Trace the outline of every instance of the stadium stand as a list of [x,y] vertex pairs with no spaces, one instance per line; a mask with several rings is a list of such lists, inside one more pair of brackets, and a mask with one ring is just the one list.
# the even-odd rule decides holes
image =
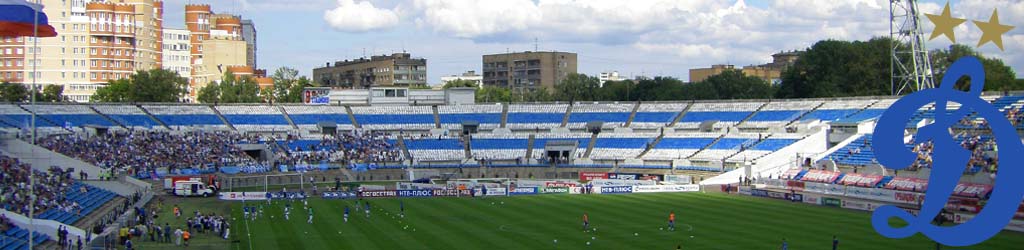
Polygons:
[[[17,105],[11,104],[0,104],[0,124],[6,127],[16,128],[26,130],[31,126],[31,113]],[[36,127],[61,127],[43,119],[36,119]]]
[[501,123],[502,109],[502,105],[498,104],[487,104],[483,105],[448,105],[438,106],[439,117],[442,128],[449,129],[456,129],[460,128],[463,121],[474,121],[479,122],[479,130],[492,130],[499,127]]
[[53,124],[68,128],[74,127],[78,127],[86,125],[93,125],[109,127],[118,125],[105,118],[86,105],[25,105],[24,108],[30,112],[35,113],[37,117],[45,120]]
[[142,106],[157,119],[161,121],[166,125],[172,127],[224,127],[226,125],[209,106],[197,105],[146,105]]
[[634,117],[631,127],[644,129],[647,128],[653,128],[664,127],[672,123],[674,120],[689,104],[685,103],[641,103]]
[[369,129],[391,130],[393,131],[402,130],[417,129],[421,130],[434,128],[435,121],[430,106],[375,106],[373,107],[352,107],[352,112],[354,117],[358,124],[364,128]]
[[158,127],[162,126],[142,110],[136,106],[130,105],[93,105],[92,107],[102,114],[122,125],[129,128],[150,128]]
[[247,105],[243,106],[217,106],[215,107],[227,121],[233,125],[237,129],[241,131],[281,131],[291,129],[291,126],[277,107],[261,105]]
[[315,106],[303,105],[283,105],[283,109],[295,124],[301,131],[309,131],[316,130],[318,122],[335,122],[339,131],[346,131],[355,128],[344,107],[319,105]]
[[608,128],[621,127],[625,125],[629,118],[635,105],[633,104],[589,104],[577,103],[572,106],[572,110],[570,114],[567,126],[572,129],[585,129],[587,123],[593,121],[600,121],[604,122],[604,127]]
[[693,104],[676,125],[677,128],[688,129],[697,129],[701,122],[710,121],[719,121],[713,126],[716,128],[721,128],[735,125],[742,121],[763,105],[763,103],[749,102],[728,102],[724,103],[704,102],[698,102]]
[[513,104],[509,106],[507,117],[508,127],[512,129],[548,129],[561,126],[561,124],[568,108],[568,104],[533,105],[519,104]]

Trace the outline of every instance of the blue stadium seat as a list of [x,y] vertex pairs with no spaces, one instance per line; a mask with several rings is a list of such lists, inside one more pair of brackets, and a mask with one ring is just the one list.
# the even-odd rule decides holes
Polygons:
[[457,150],[464,149],[462,145],[458,140],[454,139],[443,139],[439,140],[435,139],[422,139],[418,140],[405,140],[406,146],[409,150],[432,150],[453,149]]
[[682,119],[681,122],[701,122],[705,121],[716,120],[724,122],[737,122],[741,121],[751,114],[753,112],[743,111],[723,111],[721,112],[687,112]]
[[49,114],[45,115],[37,115],[61,126],[64,126],[65,124],[69,124],[73,126],[89,125],[112,126],[116,125],[99,115],[95,114]]
[[474,150],[477,149],[526,149],[528,145],[528,140],[526,139],[471,139],[471,145]]
[[837,110],[816,110],[809,113],[803,117],[803,121],[804,120],[818,119],[824,121],[832,121],[849,116],[859,111],[858,110],[852,109],[839,109]]
[[390,114],[382,115],[360,114],[355,114],[354,117],[359,124],[434,124],[434,118],[432,114]]
[[755,141],[757,139],[739,138],[722,138],[716,143],[709,148],[712,149],[737,149],[746,142],[754,140]]
[[766,139],[760,143],[749,149],[752,150],[760,150],[775,151],[779,150],[796,142],[798,140],[792,139]]
[[627,122],[629,117],[631,113],[627,112],[612,112],[600,113],[592,112],[582,113],[584,112],[576,113],[570,113],[569,122],[583,123],[593,121],[603,121],[609,123],[623,123]]
[[283,115],[267,114],[226,114],[222,116],[229,121],[228,122],[234,125],[289,125],[289,124]]
[[129,127],[152,127],[159,126],[159,124],[146,115],[120,115],[114,114],[107,117],[109,117],[117,122]]
[[501,114],[493,113],[486,113],[482,114],[439,114],[440,122],[443,124],[460,124],[464,121],[476,121],[482,124],[500,124],[501,120]]
[[204,125],[224,125],[220,118],[215,115],[211,114],[195,114],[191,115],[154,115],[157,119],[161,120],[165,124],[169,126],[181,126]]
[[335,122],[337,124],[351,124],[351,121],[347,115],[341,114],[289,114],[289,116],[296,125],[305,125],[316,124],[320,122],[327,121]]
[[598,138],[595,143],[595,148],[602,148],[625,149],[641,149],[646,148],[647,144],[654,140],[650,138]]
[[561,123],[564,117],[564,113],[508,113],[508,123]]
[[788,121],[794,119],[802,113],[802,111],[786,110],[778,110],[774,111],[760,111],[754,114],[748,121],[773,121],[777,122]]
[[671,123],[678,114],[677,112],[637,112],[634,118],[633,122],[642,123],[667,123],[665,124]]
[[655,149],[702,149],[715,140],[714,138],[663,138],[655,147]]

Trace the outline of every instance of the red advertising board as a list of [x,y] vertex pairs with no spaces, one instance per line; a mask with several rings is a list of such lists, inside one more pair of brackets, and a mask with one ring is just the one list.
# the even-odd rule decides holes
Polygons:
[[589,181],[599,179],[608,179],[608,173],[604,172],[579,172],[580,181]]
[[923,192],[927,190],[928,185],[927,180],[923,179],[916,178],[900,177],[896,177],[885,185],[885,188],[906,191]]

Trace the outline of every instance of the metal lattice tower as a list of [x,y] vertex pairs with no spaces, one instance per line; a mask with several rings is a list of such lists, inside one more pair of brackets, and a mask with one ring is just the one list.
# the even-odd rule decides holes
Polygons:
[[926,47],[923,33],[921,29],[919,8],[916,0],[890,0],[890,32],[892,41],[891,48],[891,90],[893,95],[900,95],[911,92],[935,87],[929,53]]

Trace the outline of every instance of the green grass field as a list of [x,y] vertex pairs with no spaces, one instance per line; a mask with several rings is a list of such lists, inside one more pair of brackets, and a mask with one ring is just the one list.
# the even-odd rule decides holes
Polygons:
[[[212,236],[198,235],[191,249],[621,249],[672,249],[681,244],[684,249],[779,249],[782,238],[787,238],[791,249],[830,249],[833,233],[841,239],[840,249],[934,249],[934,244],[921,235],[905,239],[888,239],[876,234],[870,226],[870,213],[758,198],[696,193],[662,193],[656,194],[602,195],[551,195],[504,197],[491,197],[484,199],[452,198],[403,198],[406,210],[405,220],[397,217],[399,199],[371,199],[373,210],[369,220],[353,209],[348,224],[342,221],[343,206],[353,206],[356,200],[333,200],[311,199],[309,203],[314,210],[314,224],[308,224],[301,202],[294,202],[290,220],[284,220],[282,202],[263,207],[267,216],[246,222],[242,219],[241,202],[222,202],[209,199],[187,200],[181,205],[189,215],[196,207],[205,211],[222,211],[229,204],[235,219],[232,223],[232,240],[216,239]],[[969,249],[1019,249],[1024,243],[1024,234],[1004,232],[992,239]],[[669,211],[677,213],[677,232],[665,231]],[[593,231],[585,233],[581,227],[581,217],[584,212],[589,214]],[[175,249],[162,244],[143,242],[143,249]],[[171,216],[161,216],[160,220],[175,222]],[[164,214],[169,214],[171,205],[166,204]]]

